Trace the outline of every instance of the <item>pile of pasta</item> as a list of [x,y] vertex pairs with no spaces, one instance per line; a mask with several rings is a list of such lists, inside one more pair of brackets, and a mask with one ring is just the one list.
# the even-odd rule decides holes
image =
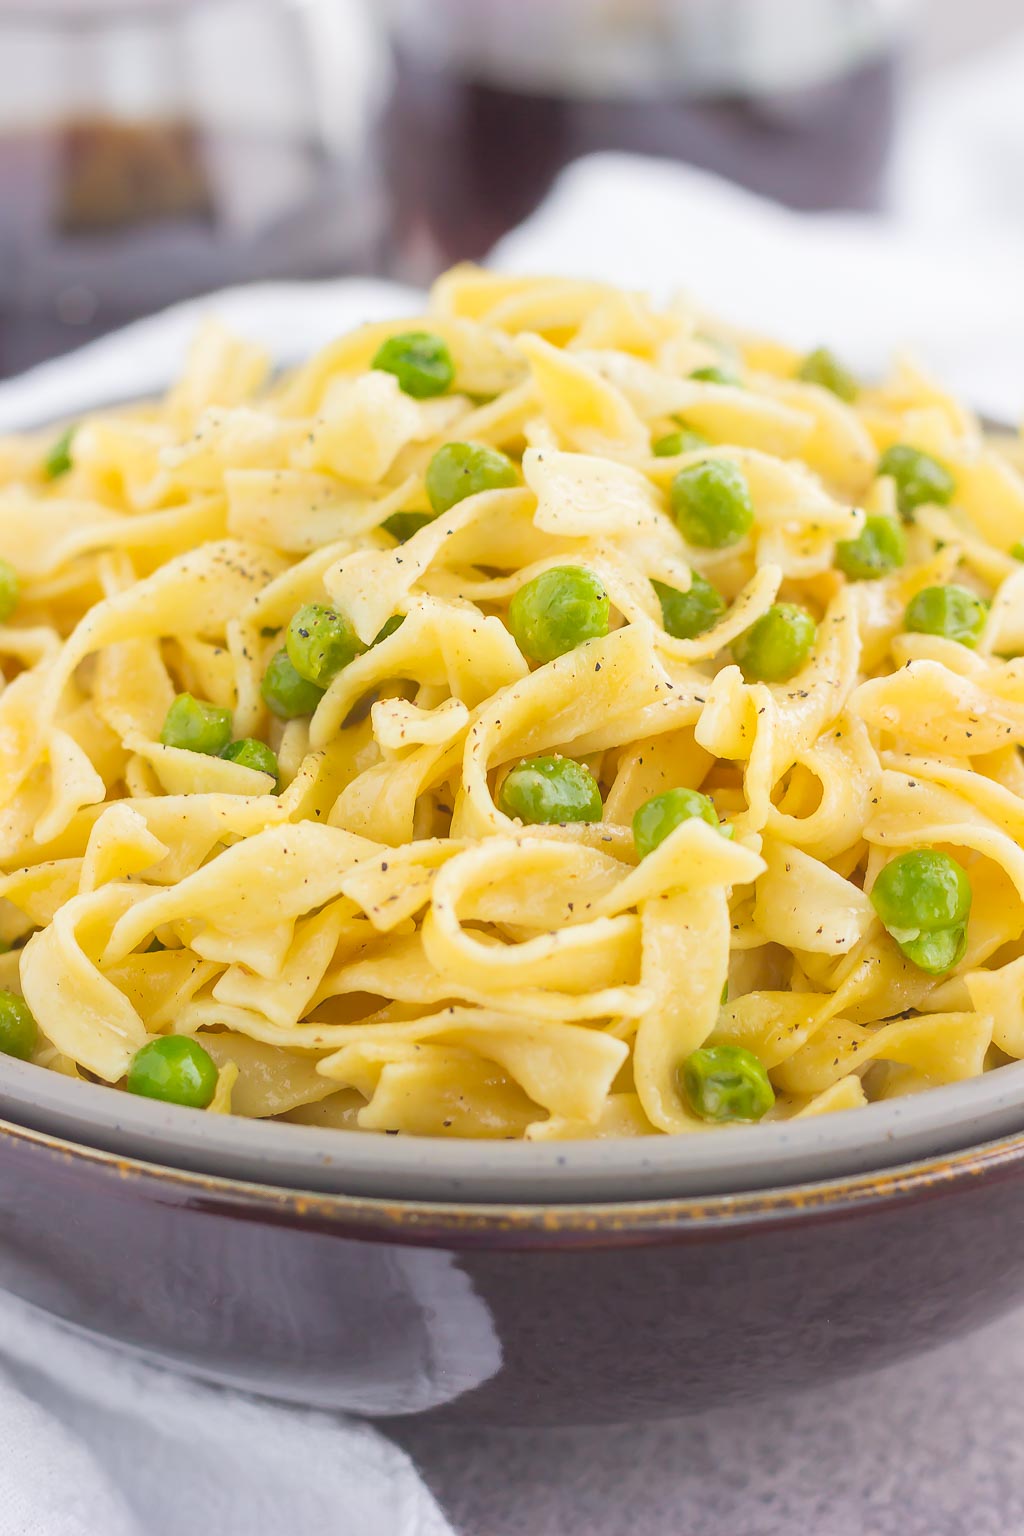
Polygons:
[[[800,376],[796,352],[732,330],[683,299],[663,307],[601,283],[509,277],[461,267],[437,282],[424,318],[362,326],[283,378],[257,349],[213,326],[198,336],[185,374],[162,401],[77,422],[67,472],[48,479],[43,466],[53,433],[0,440],[0,552],[18,571],[21,600],[0,633],[0,938],[0,986],[22,994],[38,1024],[37,1064],[118,1086],[138,1049],[166,1033],[197,1036],[220,1069],[210,1111],[426,1136],[570,1138],[711,1130],[680,1089],[679,1065],[703,1045],[737,1045],[757,1055],[776,1092],[768,1121],[846,1108],[977,1075],[1024,1052],[1024,566],[1010,551],[1024,535],[1024,480],[1019,445],[989,440],[976,419],[908,362],[849,402]],[[915,967],[879,922],[868,894],[881,868],[903,849],[947,849],[969,874],[973,898],[964,956],[941,977]],[[345,613],[367,649],[334,677],[312,715],[282,723],[266,710],[260,681],[293,613],[313,601]],[[610,630],[539,666],[522,655],[505,621],[513,595],[543,570],[570,563],[598,574],[612,602]],[[848,581],[834,555],[876,513],[896,515],[895,486],[877,464],[892,443],[911,443],[939,459],[956,480],[950,505],[920,505],[906,529],[907,563],[878,580]],[[669,511],[669,485],[682,466],[724,458],[742,470],[754,507],[751,532],[724,549],[688,547]],[[537,753],[583,761],[601,785],[602,821],[526,827],[498,809],[502,775]],[[466,497],[399,543],[382,526],[397,511],[430,511],[423,480],[433,454],[451,440],[491,445],[514,459],[520,483]],[[777,600],[801,603],[818,622],[807,664],[787,683],[747,681],[729,648]],[[265,740],[278,754],[280,781],[245,764],[160,743],[166,711],[181,691],[233,711],[234,736]],[[955,579],[991,603],[976,648],[902,628],[914,593]],[[371,362],[386,338],[414,328],[443,338],[455,365],[451,389],[417,399]],[[733,836],[691,818],[638,860],[630,820],[650,796],[680,785],[707,793]],[[668,634],[652,581],[686,591],[695,570],[726,598],[724,615],[692,640]],[[711,445],[664,457],[651,445],[682,420]]]

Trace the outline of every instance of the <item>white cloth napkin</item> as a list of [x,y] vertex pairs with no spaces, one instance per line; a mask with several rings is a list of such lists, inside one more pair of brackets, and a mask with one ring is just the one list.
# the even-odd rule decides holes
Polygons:
[[[1024,221],[993,234],[976,223],[907,228],[852,216],[809,217],[788,213],[693,170],[617,156],[600,156],[569,169],[544,209],[501,245],[495,259],[505,268],[595,275],[665,294],[682,285],[725,316],[810,346],[827,340],[861,369],[879,368],[896,343],[907,344],[968,399],[996,418],[1015,421],[1024,411],[1024,308],[1020,301],[1020,273],[1024,268]],[[287,1530],[290,1536],[433,1536],[451,1530],[405,1456],[374,1430],[336,1416],[277,1405],[185,1381],[78,1339],[10,1300],[0,1303],[0,1536],[194,1536],[197,1531],[246,1536]],[[395,285],[361,280],[309,285],[265,285],[239,289],[167,312],[0,388],[0,432],[73,415],[88,407],[160,388],[179,367],[199,315],[210,311],[266,345],[284,362],[299,358],[331,335],[358,322],[415,309],[418,296]],[[619,1515],[611,1508],[601,1531],[622,1531]]]
[[285,1406],[194,1382],[112,1351],[57,1326],[12,1298],[0,1300],[0,1533],[4,1536],[293,1536],[452,1536],[452,1530],[405,1454],[371,1427],[331,1414]]

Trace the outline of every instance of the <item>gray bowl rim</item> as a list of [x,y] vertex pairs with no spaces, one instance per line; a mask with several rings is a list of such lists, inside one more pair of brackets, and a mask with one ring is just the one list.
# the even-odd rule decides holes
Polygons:
[[815,1117],[687,1135],[565,1141],[465,1140],[342,1130],[211,1114],[133,1096],[116,1089],[72,1078],[5,1056],[0,1059],[0,1116],[16,1125],[101,1151],[172,1169],[278,1188],[377,1199],[481,1205],[592,1204],[741,1194],[875,1172],[958,1151],[1024,1131],[1024,1062],[1007,1064],[979,1077],[900,1098]]

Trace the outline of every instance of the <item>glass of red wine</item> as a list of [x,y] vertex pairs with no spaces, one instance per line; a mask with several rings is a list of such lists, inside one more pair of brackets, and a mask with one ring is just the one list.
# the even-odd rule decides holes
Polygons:
[[582,154],[604,150],[631,151],[686,161],[799,208],[871,208],[879,198],[896,105],[903,26],[914,0],[387,0],[396,76],[386,121],[386,166],[394,219],[392,249],[396,274],[422,281],[454,259],[479,256],[537,205],[561,168]]

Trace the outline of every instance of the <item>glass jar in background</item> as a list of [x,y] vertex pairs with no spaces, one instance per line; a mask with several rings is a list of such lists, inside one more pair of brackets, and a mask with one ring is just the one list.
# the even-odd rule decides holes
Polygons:
[[423,280],[456,258],[479,256],[537,205],[561,167],[582,154],[603,150],[633,151],[675,158],[713,171],[796,207],[869,208],[879,200],[894,118],[901,32],[914,0],[387,0],[396,74],[386,125],[386,166],[394,217],[394,271],[403,277]]
[[384,216],[373,151],[387,65],[361,0],[0,0],[0,374],[11,373],[170,302],[230,283],[284,277],[322,277],[378,265]]

